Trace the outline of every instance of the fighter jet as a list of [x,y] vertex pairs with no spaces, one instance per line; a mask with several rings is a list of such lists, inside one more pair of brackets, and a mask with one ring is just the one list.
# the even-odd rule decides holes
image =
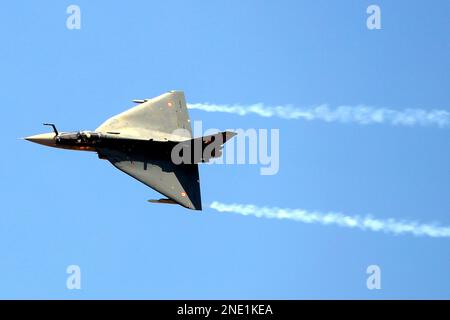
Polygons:
[[236,133],[227,131],[208,136],[193,138],[185,97],[183,91],[170,91],[152,99],[132,100],[139,105],[110,118],[93,131],[59,132],[54,124],[44,123],[53,128],[53,132],[29,136],[26,140],[43,145],[57,148],[97,152],[99,158],[107,160],[117,168],[167,197],[149,202],[178,204],[190,209],[197,210],[202,210],[198,163],[206,162],[213,158],[221,156],[223,144]]

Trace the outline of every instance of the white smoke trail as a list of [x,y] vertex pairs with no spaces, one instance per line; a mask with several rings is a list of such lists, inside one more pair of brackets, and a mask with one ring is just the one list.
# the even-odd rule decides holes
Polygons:
[[215,201],[209,207],[219,212],[234,213],[246,216],[250,215],[260,218],[285,219],[297,221],[305,223],[317,223],[325,225],[335,225],[343,227],[382,232],[398,235],[405,234],[412,234],[416,236],[443,237],[450,237],[450,227],[442,227],[430,224],[419,224],[415,222],[402,221],[398,221],[394,219],[379,220],[371,217],[349,216],[333,212],[323,213],[315,211],[312,212],[300,209],[287,209],[262,207],[258,207],[253,205],[233,204],[226,204]]
[[326,104],[313,107],[303,108],[297,108],[290,106],[276,106],[272,107],[261,104],[245,105],[223,105],[204,103],[197,103],[193,104],[188,104],[188,108],[200,110],[208,112],[218,112],[236,114],[242,116],[249,114],[255,114],[264,117],[277,117],[285,119],[321,120],[326,122],[355,123],[362,125],[375,124],[385,124],[407,126],[437,126],[442,128],[450,125],[450,112],[445,110],[433,110],[429,111],[421,109],[406,109],[399,111],[386,108],[378,108],[360,105],[361,106],[340,106],[333,109],[329,108]]

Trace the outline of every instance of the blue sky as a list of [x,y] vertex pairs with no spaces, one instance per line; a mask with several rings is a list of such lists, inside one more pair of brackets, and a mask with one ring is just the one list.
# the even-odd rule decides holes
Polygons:
[[[45,148],[16,138],[46,131],[40,123],[55,122],[60,130],[94,129],[107,118],[132,106],[131,100],[152,97],[172,89],[185,90],[188,102],[200,102],[306,106],[327,103],[331,106],[364,104],[401,110],[407,108],[450,110],[449,72],[450,68],[449,1],[298,1],[132,1],[125,3],[106,1],[16,1],[3,4],[0,13],[0,91],[2,104],[3,148],[1,161],[0,268],[0,298],[131,298],[144,299],[219,298],[252,299],[355,298],[450,298],[450,239],[392,235],[327,226],[261,219],[219,213],[207,208],[200,214],[177,206],[151,205],[145,201],[159,195],[97,158],[95,154]],[[200,171],[204,206],[214,201],[373,215],[380,219],[393,218],[450,225],[450,128],[344,124],[231,115],[190,110],[192,120],[202,120],[205,128],[278,128],[280,132],[280,169],[277,175],[261,176],[257,165],[202,166]],[[366,268],[373,263],[382,269],[382,290],[366,289]],[[73,3],[81,7],[81,30],[66,29],[66,7]],[[375,2],[382,11],[382,30],[368,30],[366,8]],[[80,265],[82,290],[66,289],[67,265]]]

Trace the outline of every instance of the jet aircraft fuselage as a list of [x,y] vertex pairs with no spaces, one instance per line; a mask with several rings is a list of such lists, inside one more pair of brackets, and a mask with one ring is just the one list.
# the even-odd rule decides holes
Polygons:
[[166,159],[170,157],[171,151],[176,142],[169,141],[163,142],[159,141],[130,139],[120,137],[119,134],[107,133],[106,134],[93,131],[74,131],[76,132],[47,133],[26,137],[26,140],[47,146],[64,149],[98,152],[99,158],[104,159],[100,150],[107,149],[115,149],[123,152],[132,154],[136,153],[143,154],[154,159]]

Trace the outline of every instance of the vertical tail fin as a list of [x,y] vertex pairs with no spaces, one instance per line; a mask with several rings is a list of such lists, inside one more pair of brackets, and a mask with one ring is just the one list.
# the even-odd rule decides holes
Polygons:
[[201,163],[207,162],[211,159],[220,157],[222,154],[223,145],[230,139],[238,133],[227,131],[215,134],[192,139],[181,142],[176,146],[174,148],[176,152],[181,152],[180,157],[183,163]]

